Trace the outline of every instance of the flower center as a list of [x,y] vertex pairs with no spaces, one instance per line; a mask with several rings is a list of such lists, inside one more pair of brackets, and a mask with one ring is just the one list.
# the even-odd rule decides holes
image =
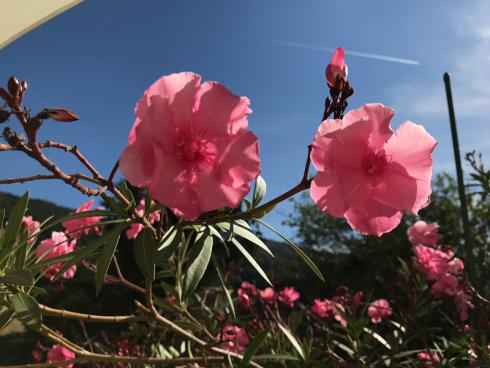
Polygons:
[[362,164],[363,171],[368,175],[372,176],[377,175],[383,172],[385,167],[388,162],[386,155],[383,151],[377,152],[370,151],[363,159]]
[[213,146],[208,140],[203,137],[203,133],[197,131],[191,127],[192,128],[181,129],[177,134],[176,156],[181,160],[190,163],[194,163],[198,165],[202,163],[210,163],[215,155],[212,148]]

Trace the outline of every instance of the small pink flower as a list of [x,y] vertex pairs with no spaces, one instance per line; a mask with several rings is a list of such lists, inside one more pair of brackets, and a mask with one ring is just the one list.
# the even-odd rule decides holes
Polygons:
[[419,220],[409,227],[407,231],[408,239],[412,245],[416,245],[420,244],[428,246],[433,246],[437,244],[441,237],[442,236],[438,233],[439,225],[436,223],[431,223],[429,224],[424,221]]
[[392,310],[389,303],[386,299],[380,299],[372,302],[368,308],[368,314],[371,319],[372,323],[379,323],[384,319],[388,317],[392,314]]
[[[133,223],[130,227],[126,232],[127,239],[135,239],[138,235],[144,228],[144,225],[140,223]],[[160,217],[161,211],[159,210],[153,212],[149,214],[148,218],[150,223],[153,224],[156,222],[160,221]],[[136,212],[141,216],[143,216],[145,212],[145,201],[143,198],[139,203],[136,208]],[[151,206],[155,204],[152,200]]]
[[[69,237],[73,239],[77,239],[83,234],[89,234],[90,232],[94,232],[98,235],[101,235],[101,231],[99,227],[86,227],[93,225],[101,221],[102,216],[93,216],[91,217],[87,217],[70,220],[63,222],[62,224],[66,231]],[[79,213],[83,212],[90,211],[95,199],[91,199],[76,209],[75,213]],[[84,227],[88,228],[80,229]]]
[[316,314],[317,316],[322,318],[326,318],[330,309],[328,304],[327,302],[323,300],[315,299],[311,308],[312,313]]
[[[65,234],[61,232],[52,232],[51,238],[41,241],[36,249],[35,254],[38,259],[46,260],[68,254],[74,251],[76,244],[76,240],[69,241]],[[44,276],[52,281],[56,275],[63,267],[65,263],[58,263],[50,266],[44,271]],[[74,277],[77,268],[76,264],[64,272],[61,277],[64,279],[69,279]]]
[[256,136],[247,130],[248,123],[247,117],[251,112],[248,98],[233,95],[225,86],[216,82],[206,82],[201,85],[201,76],[190,72],[185,72],[162,77],[156,81],[145,93],[136,106],[136,119],[129,136],[129,144],[120,156],[120,168],[127,180],[136,187],[148,189],[151,196],[159,202],[173,209],[175,213],[188,220],[197,218],[202,213],[226,207],[236,208],[250,189],[250,181],[256,178],[260,170],[258,143]]
[[321,210],[337,217],[345,217],[352,228],[364,235],[381,235],[392,230],[399,224],[402,217],[402,211],[408,211],[414,214],[427,205],[431,194],[432,152],[437,143],[422,126],[409,122],[402,124],[394,134],[390,127],[390,123],[395,111],[380,104],[367,104],[358,109],[348,112],[342,120],[325,120],[320,126],[313,142],[311,157],[313,164],[318,171],[312,182],[310,193],[313,200]]
[[256,286],[246,281],[243,281],[241,284],[241,288],[246,291],[246,292],[252,296],[256,296],[258,293]]
[[294,302],[300,298],[300,294],[293,288],[295,287],[285,287],[283,290],[278,293],[278,298],[277,296],[278,301],[290,307],[294,307]]
[[[76,355],[73,352],[61,345],[56,344],[52,346],[52,348],[48,351],[47,356],[47,363],[70,360],[75,358]],[[57,366],[57,368],[72,368],[73,364],[69,363],[71,364],[61,365]]]
[[339,76],[346,81],[348,72],[348,68],[344,61],[344,49],[340,47],[335,50],[330,63],[326,69],[326,77],[329,85],[334,87],[337,77]]
[[36,238],[40,231],[40,222],[33,220],[32,216],[24,216],[22,219],[22,225],[27,229],[29,236],[28,244],[33,244],[36,240]]
[[262,300],[266,303],[273,303],[275,298],[275,292],[273,288],[269,287],[259,291],[259,295]]
[[428,361],[423,365],[428,368],[435,368],[437,365],[430,363],[440,363],[440,358],[436,353],[432,353],[430,354],[426,352],[421,352],[417,354],[417,356],[419,360]]
[[218,335],[218,339],[223,342],[223,347],[228,350],[240,354],[244,352],[247,345],[249,341],[249,339],[245,330],[237,326],[227,325],[222,330],[220,334]]

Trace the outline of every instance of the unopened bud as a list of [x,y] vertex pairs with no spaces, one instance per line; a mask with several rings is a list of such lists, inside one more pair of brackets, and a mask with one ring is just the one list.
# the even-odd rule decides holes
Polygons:
[[344,60],[344,49],[339,47],[335,51],[333,55],[330,63],[326,69],[326,76],[328,84],[332,87],[336,84],[337,77],[339,77],[343,80],[347,80],[348,70],[347,66]]
[[69,110],[62,108],[56,108],[52,109],[49,109],[45,110],[46,113],[48,117],[56,121],[63,122],[72,122],[80,119],[79,118],[76,114],[75,114]]
[[28,82],[25,80],[24,79],[21,83],[21,88],[22,92],[25,92],[28,88]]
[[10,94],[14,96],[17,95],[19,91],[20,85],[19,81],[13,76],[9,78],[8,83],[8,89],[10,93]]

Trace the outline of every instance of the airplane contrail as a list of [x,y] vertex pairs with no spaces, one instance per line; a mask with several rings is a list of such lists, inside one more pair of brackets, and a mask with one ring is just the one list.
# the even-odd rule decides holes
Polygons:
[[[373,59],[385,61],[405,64],[412,65],[418,65],[422,64],[419,61],[415,60],[376,54],[349,50],[345,50],[345,54],[355,56]],[[335,50],[334,48],[324,47],[316,45],[297,43],[293,42],[281,41],[277,41],[273,40],[271,41],[262,41],[264,42],[282,46],[299,48],[308,50],[319,51],[325,51],[332,52]]]

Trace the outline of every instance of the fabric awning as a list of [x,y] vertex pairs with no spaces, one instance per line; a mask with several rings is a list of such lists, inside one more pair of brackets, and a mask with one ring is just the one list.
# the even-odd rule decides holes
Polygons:
[[26,33],[43,23],[67,10],[81,2],[83,0],[0,0],[0,49],[4,47]]

